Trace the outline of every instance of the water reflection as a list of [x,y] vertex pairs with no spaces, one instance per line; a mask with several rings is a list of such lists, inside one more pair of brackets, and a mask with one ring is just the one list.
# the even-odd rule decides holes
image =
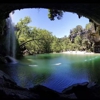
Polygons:
[[31,66],[31,67],[27,65],[27,66],[22,64],[22,66],[21,64],[18,68],[18,80],[20,80],[19,85],[21,85],[23,87],[28,87],[26,88],[31,87],[32,87],[37,84],[41,84],[43,82],[49,77],[50,77],[51,71],[49,65],[48,67],[44,66],[46,67],[42,66],[34,67]]

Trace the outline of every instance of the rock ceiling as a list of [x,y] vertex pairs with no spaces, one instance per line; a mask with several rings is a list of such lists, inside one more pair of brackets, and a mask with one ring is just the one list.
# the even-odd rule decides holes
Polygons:
[[21,3],[23,4],[19,3],[5,3],[3,4],[4,3],[0,4],[0,16],[1,20],[3,17],[3,19],[8,17],[9,13],[14,10],[22,9],[27,8],[44,8],[57,9],[66,11],[74,13],[78,13],[77,14],[88,18],[92,20],[97,24],[100,24],[100,4],[96,3]]

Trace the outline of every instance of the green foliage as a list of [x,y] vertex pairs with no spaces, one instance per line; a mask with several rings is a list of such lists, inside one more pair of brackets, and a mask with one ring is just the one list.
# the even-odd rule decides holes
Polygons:
[[60,39],[59,39],[56,37],[54,37],[51,45],[51,50],[54,52],[59,52],[63,49],[61,49],[61,44]]
[[81,25],[77,25],[76,28],[77,32],[81,32],[83,29]]
[[20,36],[20,35],[24,34],[29,35],[29,34],[31,30],[30,31],[31,28],[27,25],[31,22],[31,18],[29,17],[25,17],[24,19],[20,19],[20,21],[16,24],[17,25],[15,26],[17,30],[16,34],[18,39]]
[[85,49],[86,47],[86,51],[87,50],[90,48],[91,44],[89,40],[90,39],[83,39],[82,41],[82,45],[83,45]]
[[86,24],[85,29],[89,30],[90,29],[94,29],[94,24],[92,22],[88,22],[90,23]]
[[74,40],[75,42],[73,43],[80,45],[81,45],[82,41],[82,37],[81,39],[80,35],[77,35]]
[[[72,50],[88,50],[93,51],[94,45],[91,46],[91,42],[89,38],[88,39],[88,35],[84,36],[81,36],[80,34],[76,34],[83,31],[84,30],[81,25],[77,25],[75,28],[71,29],[70,34],[67,38],[67,36],[65,36],[62,38],[57,38],[57,37],[52,35],[52,32],[49,32],[48,30],[35,27],[32,27],[28,25],[31,21],[30,17],[26,16],[28,17],[23,18],[25,19],[20,19],[20,20],[16,25],[16,35],[19,42],[21,52],[24,54],[28,54],[43,53],[58,52]],[[49,18],[52,20],[54,20],[55,15],[57,17],[58,15],[58,19],[62,17],[63,12],[59,10],[53,10],[49,9],[50,15],[49,13]],[[90,29],[91,24],[85,26],[87,27],[85,28]],[[72,43],[71,38],[73,38],[73,42]],[[55,11],[56,14],[54,14]],[[53,16],[52,14],[53,13]]]
[[70,34],[75,34],[82,31],[83,29],[81,25],[77,25],[76,27],[71,30]]
[[27,50],[29,54],[38,53],[46,53],[51,52],[51,43],[53,39],[52,33],[44,29],[42,29],[34,27],[29,27],[28,25],[30,21],[30,18],[29,17],[25,17],[25,18],[20,20],[17,24],[16,26],[17,30],[16,33],[20,46],[21,50],[23,51]]
[[53,9],[48,9],[48,13],[49,11],[48,16],[50,20],[54,20],[55,18],[56,16],[59,21],[63,16],[63,12],[65,11]]

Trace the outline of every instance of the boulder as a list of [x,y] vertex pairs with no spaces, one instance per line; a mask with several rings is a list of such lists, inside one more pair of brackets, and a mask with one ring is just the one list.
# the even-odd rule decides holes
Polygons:
[[7,61],[4,57],[0,56],[0,64],[6,64],[7,62]]
[[80,83],[74,84],[72,85],[67,88],[66,88],[61,92],[65,94],[69,94],[73,93],[73,87],[77,87],[78,85],[82,86],[86,86],[90,83],[86,82],[82,82],[84,83]]
[[9,87],[13,85],[16,85],[16,83],[6,74],[2,71],[0,69],[0,86],[5,87]]
[[60,93],[53,90],[44,86],[40,85],[38,85],[34,86],[34,87],[29,89],[30,91],[40,95],[41,98],[50,99],[54,99],[52,98],[58,99],[60,97]]
[[14,58],[9,56],[5,56],[5,58],[8,64],[9,63],[14,63],[12,64],[19,62]]
[[72,89],[78,99],[89,99],[87,100],[93,99],[97,99],[93,93],[89,88],[86,87],[88,86],[84,86],[78,85],[76,87],[72,87],[74,88]]

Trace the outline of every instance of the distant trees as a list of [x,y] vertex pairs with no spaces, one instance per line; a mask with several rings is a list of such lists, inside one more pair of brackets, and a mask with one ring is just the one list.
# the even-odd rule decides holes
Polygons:
[[94,30],[94,24],[92,22],[88,22],[90,23],[86,24],[85,29],[87,30],[92,29],[90,30]]
[[[91,43],[91,36],[89,39],[89,35],[90,35],[87,30],[92,29],[93,29],[93,25],[91,23],[87,24],[85,29],[83,29],[81,25],[78,25],[74,28],[70,30],[70,33],[68,37],[66,36],[65,36],[62,38],[57,38],[56,36],[52,35],[52,32],[49,32],[49,31],[45,29],[41,29],[36,27],[33,27],[28,25],[31,21],[30,17],[26,16],[28,17],[23,18],[25,19],[20,19],[20,20],[16,25],[16,35],[17,39],[19,42],[20,49],[23,55],[24,54],[30,54],[41,53],[45,53],[58,52],[72,50],[80,50],[93,51],[94,42],[92,41]],[[60,11],[59,13],[61,13]]]

